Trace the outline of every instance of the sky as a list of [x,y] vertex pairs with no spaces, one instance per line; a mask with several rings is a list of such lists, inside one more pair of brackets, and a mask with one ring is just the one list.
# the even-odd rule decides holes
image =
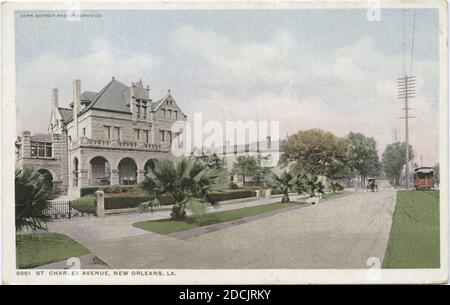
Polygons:
[[[322,128],[343,137],[351,131],[360,132],[376,139],[380,156],[388,143],[404,139],[404,123],[401,119],[403,104],[397,98],[396,82],[410,67],[413,10],[381,9],[380,21],[369,21],[365,9],[309,9],[305,10],[183,10],[95,11],[97,17],[82,18],[78,21],[55,17],[24,17],[24,13],[37,12],[17,12],[15,29],[16,41],[16,70],[17,136],[25,129],[33,133],[46,132],[51,112],[51,88],[59,88],[60,106],[68,106],[72,98],[72,81],[80,78],[82,90],[100,91],[113,77],[127,85],[140,79],[151,88],[151,99],[157,100],[164,96],[169,88],[174,98],[186,114],[202,113],[205,120],[275,120],[280,122],[280,137],[310,128]],[[416,9],[414,26],[413,73],[417,79],[417,97],[410,104],[412,114],[417,117],[410,122],[410,142],[416,154],[416,161],[420,166],[420,155],[425,167],[439,161],[439,30],[438,9]],[[406,46],[402,44],[404,34],[406,28]]]

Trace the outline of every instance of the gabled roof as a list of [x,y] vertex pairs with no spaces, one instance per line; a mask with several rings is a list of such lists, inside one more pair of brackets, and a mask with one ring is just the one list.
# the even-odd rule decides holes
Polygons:
[[118,81],[113,79],[94,97],[93,101],[81,112],[85,112],[90,109],[94,109],[116,111],[120,112],[131,113],[128,105],[129,99],[126,98],[129,97],[129,87]]
[[73,115],[73,110],[69,108],[67,108],[59,107],[58,109],[61,116],[64,122],[65,123],[66,123],[72,119]]
[[38,133],[31,136],[31,141],[44,142],[51,142],[52,140],[52,138],[50,134],[49,134]]
[[[161,105],[164,104],[165,101],[169,99],[175,102],[176,105],[175,99],[171,96],[170,91],[169,92],[164,98],[163,98],[153,103],[152,102],[151,110],[154,111],[158,110]],[[179,106],[178,107],[180,110],[182,115],[186,116]]]
[[170,97],[172,99],[173,99],[171,95],[169,94],[167,95],[163,98],[153,103],[151,109],[153,110],[151,111],[156,111],[160,106],[161,105]]

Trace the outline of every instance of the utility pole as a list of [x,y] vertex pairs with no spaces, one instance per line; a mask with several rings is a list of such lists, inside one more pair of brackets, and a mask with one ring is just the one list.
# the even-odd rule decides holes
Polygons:
[[405,119],[405,139],[406,151],[405,174],[405,188],[409,190],[409,161],[410,157],[409,144],[409,119],[416,117],[408,115],[410,109],[408,104],[408,100],[415,97],[415,83],[416,79],[415,76],[410,76],[406,75],[403,77],[398,79],[398,98],[404,100],[404,106],[403,110],[405,111],[405,115],[399,119]]

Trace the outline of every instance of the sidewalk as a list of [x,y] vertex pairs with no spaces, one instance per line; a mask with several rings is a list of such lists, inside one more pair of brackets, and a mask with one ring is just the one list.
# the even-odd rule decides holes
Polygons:
[[[147,211],[140,213],[136,212],[120,214],[115,214],[104,217],[80,217],[69,220],[63,219],[54,221],[48,224],[49,231],[64,234],[83,244],[89,241],[104,240],[129,237],[133,237],[142,235],[153,234],[153,233],[133,227],[132,224],[139,221],[165,219],[170,218],[170,210],[162,210],[158,211]],[[224,211],[279,202],[281,199],[281,195],[273,198],[249,200],[239,203],[220,204],[216,207],[208,207],[206,212]],[[304,196],[294,195],[290,200],[295,200],[304,198]]]

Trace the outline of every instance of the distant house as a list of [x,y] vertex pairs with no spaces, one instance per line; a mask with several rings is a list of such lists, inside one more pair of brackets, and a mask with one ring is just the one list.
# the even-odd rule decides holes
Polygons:
[[187,117],[175,101],[169,90],[166,96],[155,102],[150,98],[149,86],[144,87],[141,80],[128,86],[113,78],[110,82],[98,92],[90,91],[81,92],[81,84],[79,80],[73,81],[73,100],[69,108],[59,107],[58,89],[52,90],[52,112],[47,134],[33,134],[26,130],[16,141],[17,168],[35,166],[64,191],[78,196],[82,187],[104,185],[132,185],[142,181],[150,168],[154,167],[156,160],[174,158],[170,150],[173,141],[178,134],[172,134],[171,127],[175,121],[185,121]]
[[[228,143],[221,147],[214,149],[203,148],[202,150],[197,149],[191,153],[196,156],[205,155],[210,155],[214,154],[221,160],[224,167],[227,171],[231,173],[233,169],[233,165],[238,162],[238,156],[249,156],[253,157],[258,161],[261,168],[268,170],[277,167],[280,159],[280,141],[272,141],[270,136],[267,136],[265,140],[242,145],[231,145]],[[243,186],[243,177],[239,175],[231,175],[229,180],[239,186]],[[244,179],[246,179],[246,185],[251,185],[257,181],[250,175]]]

